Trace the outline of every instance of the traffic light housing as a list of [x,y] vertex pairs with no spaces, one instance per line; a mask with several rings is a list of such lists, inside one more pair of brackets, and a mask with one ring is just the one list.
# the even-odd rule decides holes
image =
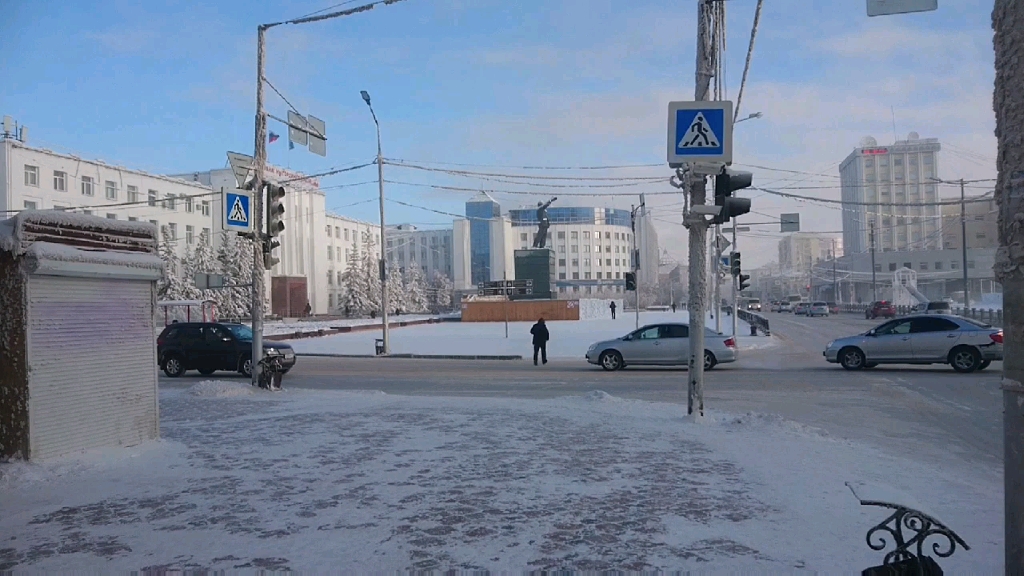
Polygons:
[[280,259],[273,256],[272,251],[280,246],[280,242],[273,239],[267,239],[263,244],[263,257],[264,269],[269,270],[279,263]]
[[740,252],[732,252],[730,256],[730,267],[731,275],[735,277],[739,276],[741,272],[741,256]]
[[624,274],[625,284],[625,289],[628,291],[636,291],[637,287],[636,274],[632,272],[627,272]]
[[750,287],[750,282],[749,284],[750,275],[740,273],[737,277],[738,281],[738,291],[743,292],[741,291],[745,290]]
[[283,217],[285,210],[283,203],[283,199],[286,193],[285,188],[281,185],[273,183],[268,183],[266,187],[266,233],[268,237],[278,236],[285,228]]
[[720,214],[714,218],[714,224],[724,224],[732,218],[749,212],[751,208],[751,199],[733,197],[733,193],[738,190],[750,187],[752,183],[752,173],[723,167],[722,171],[715,177],[715,205],[721,207]]

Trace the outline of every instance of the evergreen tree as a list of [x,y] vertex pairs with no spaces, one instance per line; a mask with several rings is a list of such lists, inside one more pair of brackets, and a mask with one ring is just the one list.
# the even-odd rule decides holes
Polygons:
[[366,272],[362,253],[355,242],[348,256],[346,269],[342,275],[341,293],[339,297],[339,308],[344,311],[346,307],[351,315],[359,316],[367,314],[374,307],[367,293],[368,283],[364,276]]
[[177,255],[175,241],[171,236],[166,226],[161,229],[161,240],[158,246],[158,254],[163,261],[164,265],[163,277],[158,284],[158,298],[165,301],[172,300],[181,300],[189,298],[188,289],[180,274],[182,268],[180,260]]
[[452,306],[453,292],[453,285],[449,278],[444,274],[440,272],[435,272],[431,287],[432,296],[431,301],[433,311],[438,312],[443,312],[450,311]]
[[374,310],[379,314],[381,310],[381,284],[379,272],[379,255],[377,251],[377,245],[373,233],[367,230],[363,234],[363,243],[364,249],[361,255],[362,271],[360,275],[362,294],[366,297],[367,307],[363,313],[367,314]]
[[407,309],[411,312],[426,312],[430,310],[431,304],[427,295],[428,288],[422,270],[419,266],[414,264],[407,271],[405,280],[406,290],[405,306],[402,310]]
[[399,268],[391,268],[389,265],[387,281],[389,303],[387,312],[392,313],[399,309],[404,312],[408,310],[408,303],[406,295],[406,288],[404,276],[404,272]]

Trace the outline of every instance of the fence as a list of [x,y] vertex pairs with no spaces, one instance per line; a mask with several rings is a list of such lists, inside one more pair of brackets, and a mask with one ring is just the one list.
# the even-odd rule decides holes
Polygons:
[[766,336],[770,336],[769,320],[762,315],[742,309],[738,309],[737,314],[738,318],[749,324],[753,328],[761,330]]
[[[952,307],[951,313],[976,320],[996,326],[1002,326],[1003,320],[1003,309],[972,308]],[[868,308],[870,304],[845,304],[840,307],[841,312],[863,314]],[[896,306],[897,316],[904,316],[916,313],[914,306]]]

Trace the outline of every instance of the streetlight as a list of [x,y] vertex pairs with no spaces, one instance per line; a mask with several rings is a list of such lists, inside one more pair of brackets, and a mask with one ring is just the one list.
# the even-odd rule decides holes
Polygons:
[[734,121],[734,124],[736,124],[747,120],[764,117],[763,116],[762,112],[756,112],[748,115],[747,117]]
[[379,269],[381,282],[382,312],[382,327],[383,355],[390,355],[388,317],[389,295],[387,280],[386,255],[385,211],[384,198],[383,164],[380,128],[378,120],[372,107],[370,96],[367,91],[363,90],[359,92],[370,111],[376,127],[377,141],[377,156],[376,161],[378,169],[380,221],[380,243],[381,257],[379,263]]

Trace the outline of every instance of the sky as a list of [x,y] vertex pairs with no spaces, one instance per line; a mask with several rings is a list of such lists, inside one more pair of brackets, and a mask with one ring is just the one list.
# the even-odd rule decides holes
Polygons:
[[[693,99],[696,3],[664,0],[405,0],[352,16],[312,24],[280,26],[267,31],[267,78],[296,108],[327,122],[327,158],[289,147],[284,136],[269,147],[269,162],[312,174],[371,161],[376,153],[375,127],[358,91],[368,90],[381,126],[384,157],[413,163],[496,174],[582,175],[615,178],[673,175],[665,161],[667,102]],[[30,144],[158,173],[182,173],[224,167],[226,151],[253,152],[257,25],[299,17],[337,5],[339,0],[222,1],[154,0],[149,2],[109,1],[0,0],[5,17],[0,22],[0,112],[30,127]],[[868,134],[884,145],[911,132],[940,139],[939,176],[946,179],[995,177],[991,0],[940,1],[937,12],[868,18],[864,1],[765,0],[739,115],[764,114],[735,126],[734,167],[754,172],[754,185],[838,200],[838,165]],[[544,180],[523,186],[500,176],[463,176],[385,164],[386,193],[388,221],[428,227],[448,226],[474,192],[431,188],[424,185],[491,190],[506,211],[558,195],[557,205],[630,207],[645,192],[668,260],[686,260],[686,230],[680,225],[682,197],[665,182]],[[322,179],[329,209],[348,216],[377,222],[376,170],[372,166]],[[746,221],[771,222],[784,212],[800,212],[804,231],[841,231],[841,210],[748,190],[754,211]],[[728,1],[724,95],[735,102],[746,56],[756,0]],[[740,242],[747,268],[777,260],[778,225],[756,225]],[[646,165],[608,170],[518,170],[518,166],[623,166]],[[267,88],[267,112],[284,118],[289,105]],[[270,131],[285,135],[284,127],[271,120]],[[601,193],[602,197],[571,197],[582,192]]]

